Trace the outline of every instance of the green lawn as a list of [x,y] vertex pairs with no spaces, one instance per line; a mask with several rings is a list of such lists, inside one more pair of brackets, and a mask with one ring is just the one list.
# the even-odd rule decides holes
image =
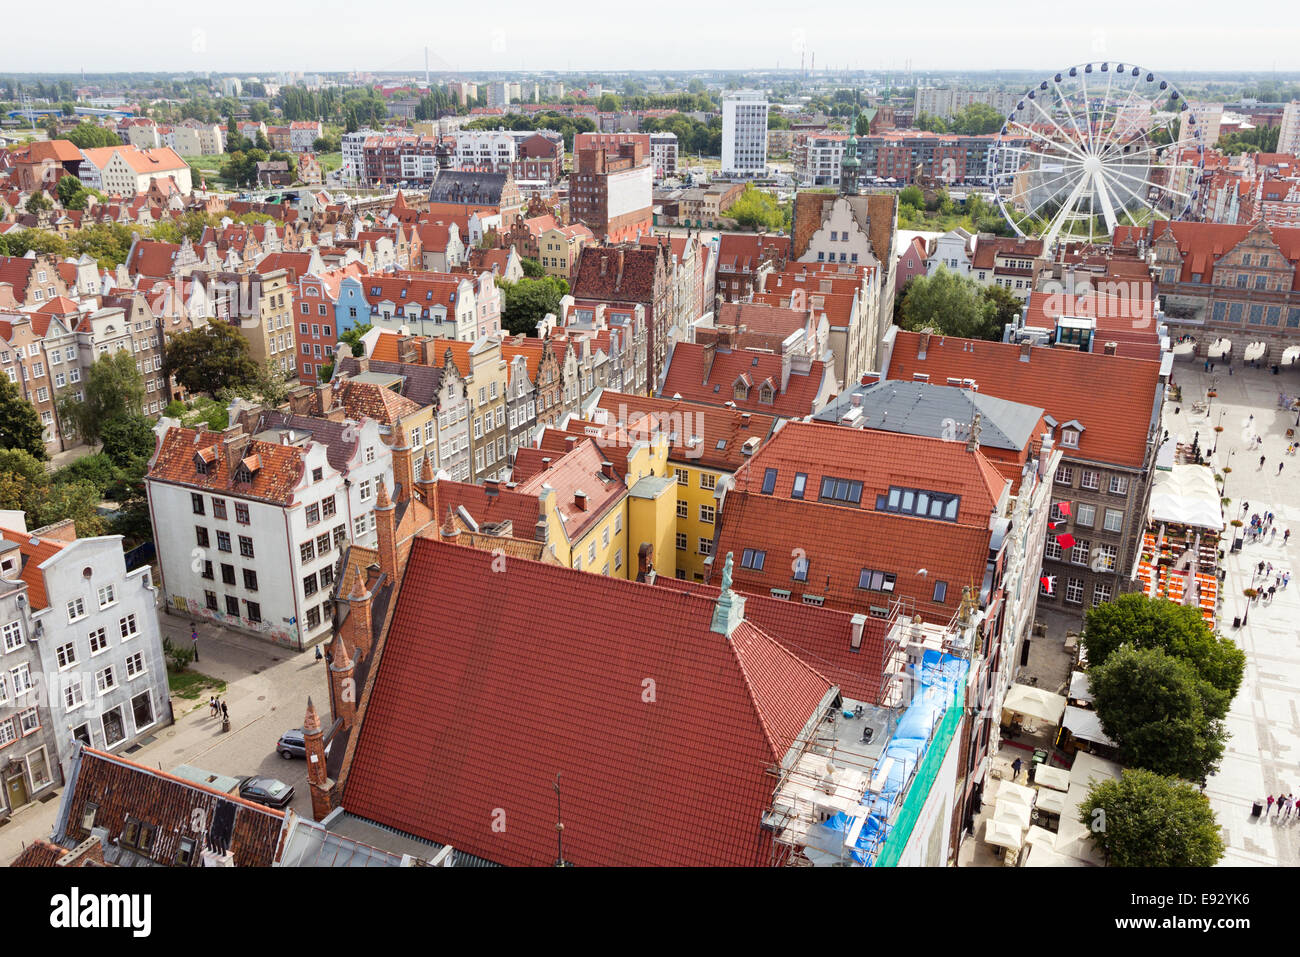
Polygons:
[[188,670],[178,673],[168,667],[169,690],[175,696],[187,699],[197,699],[202,695],[209,692],[220,695],[226,691],[226,682],[192,670]]
[[330,172],[339,169],[342,164],[342,152],[319,153],[317,156],[323,172]]

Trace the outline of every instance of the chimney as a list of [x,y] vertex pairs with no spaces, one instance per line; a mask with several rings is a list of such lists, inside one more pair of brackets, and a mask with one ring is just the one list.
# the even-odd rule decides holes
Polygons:
[[370,359],[366,356],[356,358],[357,366],[357,370],[358,374],[369,372],[369,365]]
[[621,288],[621,283],[624,267],[624,250],[620,248],[617,252],[617,272],[615,282],[615,289]]
[[380,569],[390,582],[397,582],[399,578],[397,563],[396,534],[396,518],[395,509],[381,475],[376,481],[378,488],[375,510]]
[[851,637],[850,648],[858,651],[861,647],[865,623],[867,619],[865,614],[857,613],[852,616],[851,621]]
[[919,341],[917,357],[918,360],[925,360],[927,353],[931,335],[929,332],[921,332],[919,335]]
[[747,412],[743,412],[740,417],[741,419],[741,429],[748,429],[750,424],[751,414]]
[[602,254],[600,258],[600,276],[604,277],[607,273],[608,255]]
[[329,413],[334,401],[333,396],[332,385],[329,381],[318,384],[315,388],[318,411],[321,416],[325,416]]
[[653,565],[653,545],[649,543],[642,543],[638,550],[638,568],[636,581],[653,584],[655,576]]
[[311,795],[313,820],[320,821],[330,813],[332,784],[327,775],[322,726],[310,695],[302,728],[306,753],[308,782]]
[[[347,649],[343,636],[339,632],[331,644],[331,661],[329,665],[332,701],[336,710],[335,718],[341,720],[343,728],[352,728],[356,712],[358,693],[355,680],[355,668],[353,660]],[[366,624],[369,625],[369,610],[370,595],[367,595],[364,602],[366,606]],[[358,580],[357,588],[361,587]]]
[[[414,450],[410,448],[393,448],[391,452],[396,496],[396,501],[403,502],[410,500],[410,490],[414,483],[415,473]],[[394,431],[400,433],[400,424]],[[408,433],[404,441],[410,441]]]
[[1020,344],[1020,350],[1019,361],[1029,363],[1031,359],[1032,342],[1024,342]]
[[613,479],[615,478],[613,464],[608,461],[602,461],[601,465],[602,473],[605,477]]
[[1108,356],[1113,356],[1117,355],[1118,342],[1113,341],[1109,341],[1104,344],[1104,354]]
[[587,511],[587,495],[583,490],[579,489],[574,491],[574,503],[577,508],[582,511]]

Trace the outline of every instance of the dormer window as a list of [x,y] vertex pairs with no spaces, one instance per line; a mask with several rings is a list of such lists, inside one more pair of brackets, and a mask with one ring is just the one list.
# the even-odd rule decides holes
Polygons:
[[774,400],[774,390],[770,384],[765,383],[760,389],[759,398],[760,403],[767,404],[772,404]]
[[1064,447],[1077,448],[1080,435],[1078,431],[1073,429],[1063,429],[1061,435],[1061,443]]

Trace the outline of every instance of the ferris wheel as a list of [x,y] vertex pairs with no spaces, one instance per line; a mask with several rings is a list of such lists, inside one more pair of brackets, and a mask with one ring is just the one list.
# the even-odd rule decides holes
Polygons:
[[1004,217],[1020,236],[1042,236],[1049,248],[1061,237],[1091,241],[1109,238],[1119,225],[1145,226],[1155,219],[1185,219],[1197,216],[1204,176],[1205,144],[1200,124],[1184,98],[1170,82],[1133,64],[1103,62],[1079,65],[1053,75],[1026,91],[1008,116],[989,153],[988,177]]

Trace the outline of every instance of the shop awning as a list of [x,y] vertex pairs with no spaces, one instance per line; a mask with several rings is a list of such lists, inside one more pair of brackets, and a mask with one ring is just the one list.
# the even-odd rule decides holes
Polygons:
[[1086,673],[1082,671],[1073,671],[1071,675],[1069,693],[1069,699],[1087,702],[1093,701],[1093,696],[1090,690],[1090,681]]
[[987,819],[984,840],[988,844],[1002,847],[1012,851],[1019,851],[1023,844],[1023,837],[1024,829],[1012,824],[992,819]]
[[1067,796],[1065,792],[1046,788],[1039,790],[1036,806],[1039,810],[1059,815],[1064,813]]
[[1034,768],[1034,782],[1039,788],[1039,801],[1041,802],[1043,789],[1048,788],[1063,792],[1068,790],[1070,774],[1068,770],[1054,767],[1042,763]]
[[1069,705],[1065,710],[1063,725],[1076,738],[1109,746],[1116,746],[1115,742],[1103,733],[1099,718],[1096,712]]
[[1001,822],[1014,825],[1022,829],[1029,827],[1032,817],[1032,808],[1021,804],[999,801],[995,807],[993,817],[994,821]]
[[1178,464],[1167,470],[1159,470],[1154,473],[1148,515],[1153,524],[1162,523],[1197,527],[1220,531],[1224,526],[1220,494],[1211,469],[1200,465]]
[[1053,724],[1058,723],[1066,705],[1066,699],[1060,695],[1027,685],[1012,684],[1003,703],[1003,710],[1038,719]]

